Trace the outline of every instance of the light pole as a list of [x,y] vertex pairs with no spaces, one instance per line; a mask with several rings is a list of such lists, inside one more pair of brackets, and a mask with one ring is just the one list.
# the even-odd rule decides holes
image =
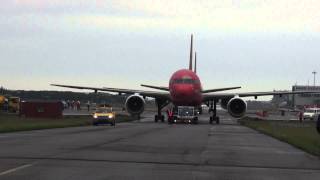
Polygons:
[[314,87],[316,84],[316,76],[317,72],[315,71],[312,72],[314,76]]

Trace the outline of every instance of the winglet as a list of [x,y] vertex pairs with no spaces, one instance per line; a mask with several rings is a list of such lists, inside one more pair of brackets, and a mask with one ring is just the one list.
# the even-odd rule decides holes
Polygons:
[[190,51],[189,67],[189,70],[192,70],[192,66],[193,56],[193,34],[191,34],[191,38]]

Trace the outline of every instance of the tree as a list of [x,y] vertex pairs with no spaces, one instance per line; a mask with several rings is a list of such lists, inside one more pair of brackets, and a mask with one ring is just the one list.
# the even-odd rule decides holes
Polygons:
[[5,89],[2,85],[0,88],[0,94],[5,94]]

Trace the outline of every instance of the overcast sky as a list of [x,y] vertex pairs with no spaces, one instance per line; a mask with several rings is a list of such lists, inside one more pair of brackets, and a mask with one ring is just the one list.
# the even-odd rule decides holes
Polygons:
[[305,85],[309,82],[313,84],[312,70],[320,71],[320,1],[316,0],[217,0],[211,1],[197,0],[44,0],[1,0],[0,11],[0,60],[1,64],[0,79],[0,85],[10,89],[61,90],[65,89],[48,86],[53,83],[102,87],[112,87],[142,89],[140,83],[166,86],[171,75],[176,70],[188,67],[190,33],[194,33],[195,48],[198,53],[198,73],[202,81],[204,88],[215,88],[242,85],[242,91],[262,91],[290,89],[292,85],[296,83]]

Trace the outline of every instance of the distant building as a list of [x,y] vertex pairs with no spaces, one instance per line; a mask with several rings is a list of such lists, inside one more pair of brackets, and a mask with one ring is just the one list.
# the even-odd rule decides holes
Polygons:
[[[286,95],[278,96],[280,95],[275,95],[271,101],[273,103],[279,105],[284,103],[285,101],[287,105],[287,107],[296,108],[294,107],[301,108],[309,106],[319,106],[320,108],[320,94],[297,94],[295,95]],[[292,91],[320,91],[320,86],[309,86],[296,85],[292,86]],[[289,92],[287,91],[281,91],[284,92]]]
[[[292,95],[292,100],[294,107],[314,106],[320,106],[320,94],[295,94],[297,95]],[[307,86],[296,85],[292,86],[292,91],[320,91],[320,86]]]

